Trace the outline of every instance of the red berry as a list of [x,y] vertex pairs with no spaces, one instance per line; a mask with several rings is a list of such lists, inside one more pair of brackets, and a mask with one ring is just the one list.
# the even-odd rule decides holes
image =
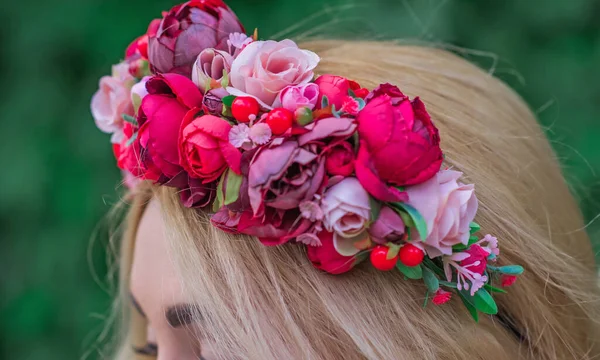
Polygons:
[[294,117],[294,113],[284,108],[276,108],[271,111],[266,119],[266,123],[270,126],[271,130],[274,135],[280,135],[284,134],[287,130],[291,128],[293,123]]
[[388,271],[393,269],[396,265],[399,257],[397,256],[387,260],[387,256],[390,249],[386,246],[378,245],[371,251],[370,258],[371,262],[376,269],[383,271]]
[[423,260],[425,255],[423,251],[415,246],[411,244],[406,244],[400,249],[399,254],[400,261],[406,266],[410,267],[414,267],[420,265]]
[[233,102],[231,108],[232,114],[235,119],[240,122],[244,123],[249,122],[251,117],[256,117],[260,111],[260,107],[258,102],[255,98],[249,97],[236,97]]

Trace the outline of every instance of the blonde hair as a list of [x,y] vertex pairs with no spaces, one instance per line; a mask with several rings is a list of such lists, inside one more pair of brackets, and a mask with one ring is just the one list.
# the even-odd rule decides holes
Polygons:
[[[447,165],[464,172],[467,180],[475,184],[480,207],[476,220],[485,232],[497,235],[501,242],[501,263],[520,263],[527,269],[507,295],[496,295],[502,317],[481,316],[479,323],[475,323],[457,297],[446,305],[422,307],[425,290],[423,283],[404,279],[400,272],[381,272],[364,263],[345,275],[332,276],[314,269],[308,260],[303,247],[295,244],[267,248],[251,237],[225,234],[211,226],[206,213],[183,208],[174,189],[146,185],[138,191],[129,215],[122,245],[121,268],[122,300],[127,302],[128,275],[136,230],[145,205],[152,195],[159,200],[168,231],[167,235],[185,290],[194,300],[202,317],[202,332],[215,343],[221,359],[497,359],[590,359],[600,356],[599,297],[590,242],[585,232],[577,205],[569,191],[549,144],[531,112],[519,96],[502,82],[459,57],[442,49],[375,42],[316,41],[300,45],[318,53],[322,59],[317,73],[332,73],[351,78],[369,89],[385,82],[396,83],[408,96],[421,96],[440,131]],[[118,359],[133,359],[129,343],[143,331],[137,320],[131,318],[125,308],[123,319],[124,343]]]

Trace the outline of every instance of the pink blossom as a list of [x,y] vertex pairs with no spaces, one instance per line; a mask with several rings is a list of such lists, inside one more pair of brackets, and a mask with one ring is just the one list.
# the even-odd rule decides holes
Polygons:
[[250,129],[249,136],[252,141],[255,145],[264,145],[270,140],[272,136],[272,132],[270,126],[265,123],[259,123],[253,125]]
[[141,81],[135,84],[131,89],[131,100],[136,114],[143,99],[148,93],[146,86],[147,81],[152,77],[146,76],[141,79]]
[[299,209],[303,217],[313,222],[322,221],[324,217],[324,214],[320,206],[316,202],[312,201],[304,201],[299,204]]
[[347,96],[344,100],[340,109],[338,110],[340,111],[354,116],[358,114],[360,105],[359,104],[357,100],[349,96]]
[[483,248],[487,253],[495,255],[495,256],[499,256],[500,252],[498,246],[498,242],[497,238],[489,234],[488,233],[485,237],[476,243],[477,244]]
[[251,141],[249,136],[250,132],[250,128],[245,124],[240,124],[233,126],[229,133],[229,141],[234,147],[239,148],[243,148],[249,145],[251,145]]
[[[470,224],[474,219],[478,206],[477,198],[474,193],[474,186],[463,184],[457,180],[462,176],[461,172],[450,170],[442,170],[426,182],[405,188],[409,198],[408,203],[417,209],[426,221],[428,234],[424,244],[428,255],[433,258],[442,255],[452,255],[452,246],[459,244],[467,245],[470,235]],[[414,232],[413,240],[418,240],[418,234]]]
[[192,80],[200,89],[204,93],[211,89],[220,87],[225,73],[229,73],[233,61],[233,57],[227,52],[220,50],[216,50],[212,48],[208,48],[203,50],[198,56],[193,66],[192,75]]
[[243,33],[231,33],[227,42],[228,46],[228,51],[233,57],[237,57],[242,50],[249,44],[253,42],[252,38]]
[[289,86],[282,90],[275,102],[274,107],[282,107],[294,112],[299,108],[309,108],[311,111],[315,108],[319,94],[319,88],[317,84],[311,83],[297,86]]
[[451,299],[452,295],[452,293],[444,290],[442,289],[438,289],[432,299],[432,302],[436,305],[441,305],[446,303]]
[[99,89],[94,95],[91,102],[91,111],[97,126],[100,130],[106,133],[112,134],[111,142],[117,144],[121,142],[123,138],[123,120],[122,115],[125,114],[132,116],[134,115],[130,92],[135,80],[129,73],[127,62],[123,62],[114,66],[112,76],[105,76],[100,79],[99,85]]
[[369,232],[373,241],[381,244],[385,244],[389,242],[393,242],[397,243],[403,239],[405,232],[405,225],[399,214],[388,206],[383,206],[379,214],[379,216],[371,226],[370,225]]
[[244,49],[235,59],[232,64],[230,78],[232,87],[227,89],[230,94],[237,96],[251,96],[257,99],[262,106],[269,109],[273,107],[275,101],[282,90],[289,86],[306,84],[311,81],[314,75],[313,71],[317,65],[320,59],[316,54],[310,51],[301,49],[291,40],[278,41],[256,41],[249,44]]
[[322,208],[324,215],[324,227],[329,231],[334,232],[334,245],[340,254],[346,256],[351,256],[359,252],[358,248],[354,246],[355,242],[363,240],[366,236],[366,230],[370,217],[370,202],[369,195],[356,178],[349,177],[328,189],[324,195],[322,202]]

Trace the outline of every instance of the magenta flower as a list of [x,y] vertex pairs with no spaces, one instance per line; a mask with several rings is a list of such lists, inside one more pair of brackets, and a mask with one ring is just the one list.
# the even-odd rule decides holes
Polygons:
[[275,108],[282,107],[291,111],[294,112],[299,108],[306,108],[313,110],[316,106],[319,94],[319,88],[317,84],[311,83],[295,86],[290,86],[282,90],[275,102],[274,106]]
[[481,246],[474,244],[468,250],[443,257],[444,270],[447,281],[453,281],[452,269],[453,267],[457,274],[457,290],[470,290],[471,297],[487,283],[488,279],[485,273],[487,263],[487,259],[490,254],[484,250]]

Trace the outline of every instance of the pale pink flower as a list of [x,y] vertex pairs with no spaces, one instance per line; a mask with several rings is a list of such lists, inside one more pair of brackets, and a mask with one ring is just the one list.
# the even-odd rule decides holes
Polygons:
[[227,42],[228,46],[228,51],[233,57],[237,57],[242,50],[249,44],[253,42],[252,38],[243,33],[231,33]]
[[306,108],[313,110],[316,106],[319,95],[319,86],[315,82],[302,85],[294,86],[289,86],[282,90],[272,107],[282,107],[294,112],[299,108]]
[[367,236],[366,231],[370,218],[370,202],[368,194],[357,179],[349,176],[327,190],[323,197],[322,204],[322,208],[324,215],[323,225],[329,231],[334,232],[334,245],[340,254],[347,256],[353,255],[359,252],[358,248],[354,246],[356,242],[361,241]]
[[129,73],[127,64],[124,62],[113,66],[113,76],[105,76],[100,79],[99,85],[99,89],[94,95],[91,102],[91,111],[97,126],[100,130],[106,133],[112,134],[111,143],[120,143],[123,138],[123,120],[122,115],[125,114],[132,116],[134,115],[130,92],[135,80]]
[[301,49],[291,40],[278,41],[255,41],[246,46],[233,62],[230,75],[231,87],[227,89],[230,94],[237,96],[251,96],[257,99],[262,106],[268,109],[272,108],[275,101],[282,90],[289,86],[306,84],[310,82],[314,75],[313,71],[320,60],[319,56],[310,51]]
[[323,246],[321,241],[317,235],[313,233],[306,233],[298,236],[296,239],[297,242],[302,243],[308,246],[317,247]]
[[312,201],[304,201],[299,204],[299,209],[303,217],[311,221],[311,222],[322,221],[324,217],[323,212],[321,208],[316,202]]
[[499,256],[500,252],[499,248],[498,247],[498,242],[497,238],[489,234],[487,234],[484,238],[480,240],[476,243],[480,246],[487,252],[494,255],[495,256]]
[[192,73],[192,81],[199,87],[203,94],[212,88],[217,88],[221,86],[221,83],[225,74],[229,73],[233,59],[231,55],[225,51],[220,50],[216,50],[212,48],[207,48],[200,53],[194,63]]
[[250,128],[245,124],[239,124],[232,127],[229,133],[229,141],[233,146],[237,148],[241,148],[252,144],[249,136],[250,132]]
[[267,143],[271,139],[272,133],[271,128],[265,123],[258,123],[253,125],[250,129],[249,136],[252,141],[255,145],[263,145]]
[[[474,186],[460,183],[458,179],[462,176],[461,172],[450,170],[441,170],[431,179],[423,183],[405,188],[409,198],[408,203],[417,209],[426,221],[428,234],[424,244],[429,257],[433,258],[442,255],[452,255],[452,246],[459,244],[467,245],[470,235],[470,224],[474,219],[478,206],[478,202],[474,192]],[[419,240],[417,232],[412,232],[413,236],[412,240]]]
[[143,99],[148,93],[146,86],[147,81],[152,77],[146,76],[141,79],[141,81],[135,84],[131,89],[131,98],[132,104],[134,108],[134,111],[136,114]]

